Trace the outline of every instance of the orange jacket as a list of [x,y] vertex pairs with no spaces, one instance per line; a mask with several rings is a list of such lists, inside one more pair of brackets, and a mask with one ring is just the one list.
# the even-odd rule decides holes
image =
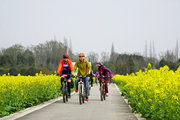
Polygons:
[[[59,66],[57,72],[57,73],[62,74],[63,69],[64,65],[64,60],[61,60],[59,64]],[[67,61],[70,69],[72,73],[73,69],[73,65],[71,60],[69,58],[68,61]]]

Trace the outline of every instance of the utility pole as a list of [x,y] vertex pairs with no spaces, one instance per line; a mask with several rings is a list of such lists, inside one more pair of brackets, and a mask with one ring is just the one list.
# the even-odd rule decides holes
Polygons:
[[113,62],[115,61],[115,55],[114,46],[112,42],[112,45],[110,57],[110,61]]
[[148,50],[147,52],[147,41],[146,39],[145,46],[145,58],[149,57],[147,55]]
[[179,53],[179,48],[178,43],[178,39],[176,39],[176,46],[175,51],[176,61],[178,61],[179,55],[178,57]]
[[153,57],[155,60],[156,56],[155,48],[154,39],[153,41]]
[[152,59],[152,44],[150,40],[150,59]]

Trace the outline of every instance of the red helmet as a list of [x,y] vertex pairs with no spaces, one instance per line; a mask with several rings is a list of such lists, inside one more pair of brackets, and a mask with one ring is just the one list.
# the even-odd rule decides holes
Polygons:
[[104,65],[103,64],[102,62],[97,62],[96,67],[100,67]]
[[63,58],[68,58],[70,56],[66,54],[65,55],[64,53]]

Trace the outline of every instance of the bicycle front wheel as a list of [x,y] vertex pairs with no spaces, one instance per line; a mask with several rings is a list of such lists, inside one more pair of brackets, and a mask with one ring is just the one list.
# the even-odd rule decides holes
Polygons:
[[65,91],[66,102],[68,102],[68,92],[67,88],[68,90],[67,85],[66,83],[65,87],[66,93]]
[[82,89],[82,101],[84,104],[85,98],[86,91],[85,86],[83,82]]
[[66,91],[65,84],[63,82],[62,87],[63,99],[64,104],[66,101]]
[[101,83],[100,89],[100,93],[101,101],[103,101],[103,93],[104,95],[103,90],[103,85]]
[[79,102],[81,106],[82,103],[82,85],[79,85]]
[[103,86],[103,99],[106,100],[105,89],[105,83]]

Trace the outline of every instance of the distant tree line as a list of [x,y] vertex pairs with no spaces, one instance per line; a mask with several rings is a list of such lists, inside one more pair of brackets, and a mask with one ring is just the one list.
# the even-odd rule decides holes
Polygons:
[[90,52],[90,53],[88,56],[88,60],[92,62],[92,68],[95,72],[97,69],[95,66],[95,63],[99,60],[103,62],[107,67],[111,69],[113,73],[118,74],[124,75],[129,74],[136,72],[140,70],[144,71],[147,67],[149,62],[150,64],[151,62],[153,70],[154,69],[158,69],[166,65],[169,66],[170,69],[175,71],[180,65],[180,59],[178,59],[177,52],[178,49],[176,47],[176,53],[175,53],[172,51],[167,50],[165,53],[161,53],[160,58],[160,60],[157,59],[153,57],[145,57],[141,55],[135,54],[122,54],[116,53],[114,49],[114,45],[112,44],[110,55],[109,54],[104,52],[102,53],[101,54],[100,59],[98,55],[98,54],[94,52]]
[[[63,54],[65,54],[67,50],[67,41],[65,38],[64,43],[53,40],[51,41],[47,41],[46,43],[33,46],[29,48],[26,48],[21,45],[17,44],[10,47],[6,49],[1,49],[0,52],[0,75],[6,74],[9,73],[12,75],[16,75],[19,73],[22,75],[35,75],[36,73],[41,71],[46,74],[50,74],[57,70],[57,68],[59,64],[59,62],[62,58]],[[77,60],[77,56],[75,56],[72,52],[71,48],[68,48],[68,52],[72,60]]]
[[[58,69],[59,62],[62,58],[62,55],[66,53],[67,49],[71,60],[75,62],[78,58],[78,55],[73,53],[72,49],[71,40],[70,43],[70,47],[68,47],[68,40],[66,39],[65,38],[63,43],[59,41],[54,40],[48,41],[43,44],[42,43],[35,46],[32,46],[28,48],[26,48],[21,45],[17,44],[5,49],[1,49],[0,52],[0,75],[10,73],[10,75],[18,75],[19,73],[22,75],[35,75],[36,73],[41,71],[46,74],[51,74]],[[87,53],[86,58],[90,61],[92,66],[92,70],[95,72],[97,71],[96,64],[99,61],[103,62],[107,67],[111,69],[113,73],[118,74],[126,75],[127,73],[130,74],[139,71],[140,69],[144,71],[148,64],[148,63],[152,63],[152,68],[157,68],[157,69],[163,66],[168,65],[171,70],[176,70],[180,64],[180,60],[178,60],[176,55],[173,52],[169,51],[160,55],[160,60],[158,61],[157,59],[144,57],[140,55],[136,54],[120,54],[115,52],[113,44],[111,50],[110,54],[106,52],[102,52],[99,56],[99,54],[95,52],[91,52]]]

